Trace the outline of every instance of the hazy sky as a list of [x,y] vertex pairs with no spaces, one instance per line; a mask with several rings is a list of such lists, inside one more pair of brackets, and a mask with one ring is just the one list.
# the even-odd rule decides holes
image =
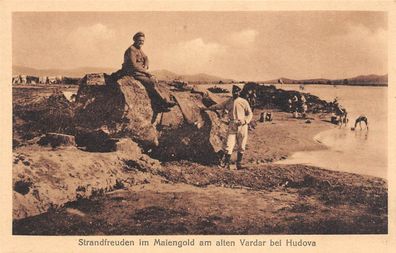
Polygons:
[[242,80],[266,80],[280,77],[301,78],[336,78],[351,77],[362,74],[387,74],[387,48],[388,30],[386,13],[381,12],[320,11],[300,12],[280,11],[282,12],[104,12],[50,12],[14,13],[12,26],[13,34],[13,65],[44,69],[52,68],[103,67],[120,68],[125,50],[132,42],[132,37],[135,32],[142,31],[146,34],[146,42],[143,49],[150,58],[150,70],[165,69],[181,74],[205,73]]

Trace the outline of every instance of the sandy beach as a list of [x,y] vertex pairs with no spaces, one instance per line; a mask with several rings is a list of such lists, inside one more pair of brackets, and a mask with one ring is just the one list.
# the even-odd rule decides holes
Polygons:
[[[292,118],[288,113],[273,111],[274,118],[272,122],[258,123],[255,129],[250,132],[248,147],[246,153],[245,170],[236,170],[234,165],[228,170],[186,161],[165,162],[160,166],[149,166],[143,169],[134,168],[127,170],[120,165],[125,159],[125,155],[118,152],[106,153],[89,153],[73,148],[61,148],[49,151],[37,146],[17,148],[14,152],[29,162],[30,166],[41,162],[41,168],[50,163],[52,168],[63,168],[63,174],[74,175],[66,180],[82,180],[85,172],[87,181],[100,182],[105,174],[107,178],[117,177],[126,179],[124,183],[115,188],[98,192],[88,197],[82,197],[75,201],[69,201],[58,207],[37,215],[22,219],[14,220],[13,234],[62,235],[114,235],[195,234],[356,234],[387,233],[387,182],[380,178],[327,170],[303,165],[277,165],[272,162],[285,159],[297,151],[325,149],[326,147],[312,139],[319,132],[335,127],[315,114],[308,124],[304,120]],[[90,172],[80,167],[76,174],[76,155],[90,168]],[[63,184],[67,177],[61,178],[54,171],[53,178],[49,178],[48,182]],[[14,160],[14,174],[19,166],[27,166]],[[254,118],[257,119],[261,111],[256,109]],[[51,155],[44,157],[45,152]]]

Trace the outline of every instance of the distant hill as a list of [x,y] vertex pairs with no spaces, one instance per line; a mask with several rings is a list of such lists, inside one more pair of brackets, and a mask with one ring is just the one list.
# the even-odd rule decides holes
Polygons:
[[371,74],[373,75],[361,75],[356,77],[341,79],[325,79],[321,78],[315,79],[301,79],[299,80],[286,78],[280,77],[282,78],[265,81],[265,83],[278,83],[278,79],[282,79],[283,83],[288,84],[314,84],[337,85],[341,85],[364,86],[388,86],[388,75],[377,75]]
[[44,76],[58,76],[63,75],[61,76],[76,77],[82,77],[87,73],[111,73],[115,71],[116,71],[116,69],[108,68],[103,68],[87,67],[71,69],[38,69],[20,66],[14,66],[13,65],[12,70],[13,75],[23,75]]
[[214,83],[220,83],[218,82],[226,83],[230,83],[235,81],[232,79],[223,78],[216,76],[206,74],[202,73],[198,73],[200,74],[188,75],[183,75],[182,74],[181,79],[189,82],[195,82]]
[[[20,66],[13,66],[13,75],[21,75],[44,76],[56,76],[81,77],[88,73],[105,73],[109,74],[117,71],[117,69],[109,68],[105,68],[87,67],[71,69],[38,69]],[[191,75],[180,75],[167,70],[155,70],[151,72],[154,74],[158,80],[171,81],[177,79],[194,83],[219,83],[217,82],[229,83],[233,81],[232,79],[223,78],[216,76],[206,74],[202,73]]]
[[177,74],[167,70],[155,70],[150,72],[154,75],[155,75],[158,80],[164,80],[168,81],[177,79],[181,79],[181,76]]

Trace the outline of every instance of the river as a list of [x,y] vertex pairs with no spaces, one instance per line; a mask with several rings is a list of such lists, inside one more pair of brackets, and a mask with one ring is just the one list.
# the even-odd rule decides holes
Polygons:
[[[306,85],[304,91],[311,94],[316,95],[325,100],[330,101],[337,97],[340,104],[347,108],[349,119],[349,126],[340,128],[335,126],[333,129],[323,132],[314,138],[328,147],[326,150],[305,152],[298,152],[292,155],[289,159],[279,162],[283,164],[304,164],[318,166],[324,168],[355,173],[375,176],[387,179],[387,145],[388,141],[387,128],[387,97],[388,87],[382,87],[331,86],[323,85]],[[366,115],[369,121],[369,130],[366,130],[364,123],[361,131],[359,125],[354,132],[350,128],[354,126],[355,119],[362,114]],[[287,90],[299,90],[299,85],[278,85],[278,87]]]

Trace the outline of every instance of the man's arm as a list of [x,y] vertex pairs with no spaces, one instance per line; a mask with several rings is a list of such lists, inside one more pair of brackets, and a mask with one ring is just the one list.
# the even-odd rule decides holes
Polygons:
[[248,124],[250,123],[253,117],[253,113],[250,106],[248,102],[244,103],[246,104],[245,111],[246,118],[245,119],[245,123]]
[[212,111],[225,109],[226,106],[229,101],[230,100],[224,100],[226,101],[221,102],[223,103],[215,104],[207,108],[204,109],[208,110],[212,110]]
[[137,63],[137,55],[136,50],[135,52],[132,48],[130,51],[130,57],[132,66],[135,71],[143,73],[150,76],[152,75],[144,68]]
[[149,60],[147,56],[145,54],[144,57],[145,62],[144,66],[148,71],[149,67]]

